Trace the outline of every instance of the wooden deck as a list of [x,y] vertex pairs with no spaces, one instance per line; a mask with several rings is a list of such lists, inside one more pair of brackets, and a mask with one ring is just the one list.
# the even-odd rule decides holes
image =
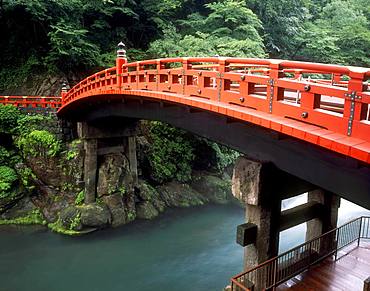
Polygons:
[[357,249],[357,243],[337,254],[339,258],[335,263],[332,258],[328,258],[319,264],[312,267],[307,271],[300,274],[284,283],[275,289],[280,291],[285,290],[293,291],[332,290],[361,291],[363,290],[364,280],[370,276],[370,241],[363,241]]

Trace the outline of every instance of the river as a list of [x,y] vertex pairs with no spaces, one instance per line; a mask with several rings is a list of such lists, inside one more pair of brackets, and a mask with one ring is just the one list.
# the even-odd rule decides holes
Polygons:
[[[93,291],[114,291],[118,290],[131,291],[204,291],[212,290],[221,291],[231,276],[241,271],[243,262],[243,249],[235,243],[235,226],[243,222],[244,210],[234,205],[211,205],[203,207],[169,210],[153,221],[140,221],[115,229],[109,229],[80,237],[67,237],[50,232],[44,229],[29,227],[0,227],[0,291],[60,291],[64,290]],[[281,233],[280,252],[304,240],[305,226],[301,225]],[[362,214],[370,214],[370,212],[344,201],[340,209],[340,222]],[[303,197],[284,204],[290,207],[302,201]]]

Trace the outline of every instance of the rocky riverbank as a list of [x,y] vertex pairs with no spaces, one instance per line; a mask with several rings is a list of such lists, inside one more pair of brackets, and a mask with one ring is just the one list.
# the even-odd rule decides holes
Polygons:
[[137,219],[153,219],[167,208],[196,206],[208,203],[227,203],[232,200],[230,176],[224,168],[215,170],[211,165],[200,166],[205,161],[198,160],[191,165],[199,164],[189,171],[189,177],[184,181],[175,178],[159,181],[152,178],[148,157],[152,138],[145,133],[149,131],[144,127],[137,139],[139,178],[136,182],[129,168],[128,158],[122,153],[111,153],[100,155],[98,161],[97,190],[96,203],[84,204],[83,162],[84,158],[83,143],[78,139],[74,139],[70,131],[63,129],[60,122],[54,117],[30,116],[18,116],[17,127],[18,131],[4,132],[1,146],[1,169],[15,175],[13,180],[5,181],[3,175],[0,176],[4,185],[0,197],[0,224],[42,224],[57,232],[68,234],[79,234],[107,227],[117,227],[131,222]]

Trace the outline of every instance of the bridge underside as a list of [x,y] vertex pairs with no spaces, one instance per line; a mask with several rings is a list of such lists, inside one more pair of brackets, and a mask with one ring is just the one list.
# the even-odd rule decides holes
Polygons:
[[[75,101],[68,105],[68,110],[64,110],[58,113],[61,117],[69,120],[90,122],[95,124],[107,125],[111,120],[116,127],[121,121],[123,126],[125,118],[153,120],[159,120],[230,147],[242,152],[249,158],[256,161],[271,162],[280,169],[314,185],[337,194],[342,197],[370,210],[370,168],[354,159],[340,155],[282,134],[253,125],[233,120],[223,115],[194,109],[190,107],[177,104],[132,96],[120,95],[104,95],[104,97],[97,95]],[[281,183],[289,183],[283,179]]]

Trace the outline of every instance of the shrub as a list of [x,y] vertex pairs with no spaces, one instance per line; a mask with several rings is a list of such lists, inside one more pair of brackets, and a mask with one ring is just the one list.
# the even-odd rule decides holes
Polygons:
[[32,191],[35,187],[32,182],[36,179],[36,175],[33,173],[31,168],[27,167],[23,167],[23,168],[18,169],[18,173],[20,177],[20,179],[24,187],[30,191]]
[[5,148],[1,146],[0,147],[0,165],[7,165],[10,157],[11,156],[8,150]]
[[17,123],[22,114],[15,106],[10,105],[6,105],[0,104],[0,132],[10,134],[14,132],[17,125]]
[[184,131],[160,122],[155,121],[150,123],[149,136],[151,140],[151,145],[149,150],[148,157],[151,168],[152,178],[156,181],[160,183],[173,179],[175,179],[181,182],[185,182],[191,178],[191,164],[194,158],[193,149],[191,142],[191,136]]
[[12,186],[17,179],[17,175],[14,169],[10,168],[6,166],[0,166],[0,199],[2,198],[6,198],[10,194],[9,190],[13,187]]
[[43,126],[47,124],[47,123],[51,121],[51,117],[39,114],[34,114],[32,115],[24,115],[20,118],[18,119],[17,124],[16,132],[20,135],[24,135],[29,133],[35,130],[42,130]]
[[80,145],[82,141],[79,139],[77,139],[71,142],[69,149],[65,152],[65,157],[67,161],[73,160],[74,159],[78,156],[79,150],[79,145]]
[[34,130],[27,134],[23,135],[18,138],[16,143],[18,147],[21,151],[24,156],[34,156],[32,157],[40,156],[44,157],[48,156],[52,157],[59,153],[61,147],[61,143],[56,139],[55,135],[45,130]]

